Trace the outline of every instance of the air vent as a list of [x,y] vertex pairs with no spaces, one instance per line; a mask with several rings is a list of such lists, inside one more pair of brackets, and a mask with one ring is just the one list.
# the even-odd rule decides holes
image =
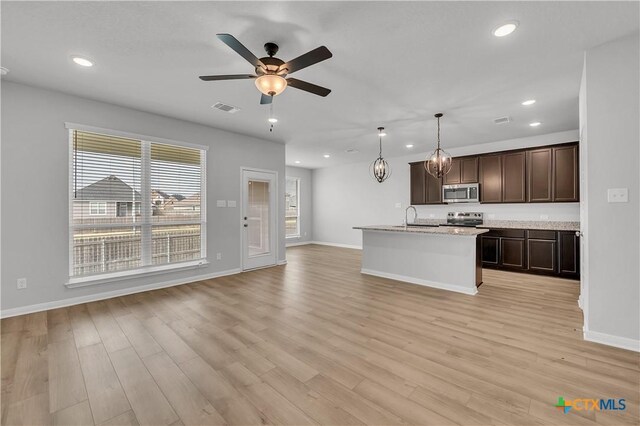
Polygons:
[[225,112],[230,113],[235,113],[241,110],[240,109],[240,108],[230,105],[225,104],[220,102],[216,103],[217,104],[212,105],[212,108],[218,109]]
[[358,150],[353,148],[348,148],[350,149],[346,149],[345,152],[350,154],[354,154],[359,152]]
[[510,122],[511,120],[511,118],[507,116],[508,117],[504,117],[496,118],[493,120],[495,124],[505,124]]

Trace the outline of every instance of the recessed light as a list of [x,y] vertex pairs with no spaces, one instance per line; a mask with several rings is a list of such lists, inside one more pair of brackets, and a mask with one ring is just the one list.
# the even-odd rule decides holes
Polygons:
[[296,164],[300,164],[302,162],[298,160],[297,160],[293,162]]
[[528,124],[530,125],[528,126],[535,127],[540,126],[541,124],[541,122],[532,122]]
[[323,157],[326,158],[330,158],[330,154],[324,154]]
[[0,75],[7,75],[9,73],[9,69],[4,67],[0,67]]
[[277,118],[272,118],[274,117],[270,118],[269,117],[268,121],[273,124],[278,122]]
[[516,21],[510,21],[497,27],[492,31],[492,34],[497,37],[503,37],[508,35],[514,32],[517,28],[519,23]]
[[537,102],[536,101],[535,99],[528,99],[530,100],[523,101],[521,104],[524,106],[528,106],[533,104]]
[[91,67],[95,64],[92,61],[86,58],[78,56],[72,56],[72,59],[75,64],[85,67]]
[[408,147],[409,149],[414,147],[414,145],[412,144],[409,144],[405,145],[407,149]]

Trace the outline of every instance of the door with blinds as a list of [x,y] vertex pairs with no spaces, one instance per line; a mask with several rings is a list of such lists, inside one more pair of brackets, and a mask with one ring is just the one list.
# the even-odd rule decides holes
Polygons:
[[276,250],[277,238],[277,217],[276,204],[277,192],[276,188],[277,180],[275,172],[269,172],[249,170],[242,170],[243,189],[242,200],[242,223],[243,269],[246,270],[276,265],[277,255]]
[[206,150],[71,129],[71,138],[70,191],[70,278],[77,278],[127,273],[161,267],[169,269],[205,259],[206,216],[205,212]]

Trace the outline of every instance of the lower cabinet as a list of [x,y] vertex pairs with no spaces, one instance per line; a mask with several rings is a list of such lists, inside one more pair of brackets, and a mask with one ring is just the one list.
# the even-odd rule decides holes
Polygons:
[[519,230],[507,229],[492,229],[487,233],[480,235],[481,259],[483,267],[557,276],[575,279],[579,279],[579,239],[574,231]]

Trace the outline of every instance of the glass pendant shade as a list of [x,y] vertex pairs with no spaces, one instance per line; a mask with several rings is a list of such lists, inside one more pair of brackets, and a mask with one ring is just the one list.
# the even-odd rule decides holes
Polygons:
[[437,178],[440,178],[449,173],[452,165],[452,156],[440,148],[440,119],[443,115],[441,112],[434,115],[437,119],[437,148],[425,161],[424,166],[428,173]]
[[255,79],[255,84],[259,91],[264,94],[270,96],[274,96],[278,95],[284,91],[287,87],[287,83],[286,79],[278,75],[270,74],[266,74],[259,77]]
[[383,127],[378,127],[379,135],[379,157],[371,163],[370,168],[370,173],[377,182],[382,183],[391,176],[391,169],[388,163],[382,156],[382,145]]

